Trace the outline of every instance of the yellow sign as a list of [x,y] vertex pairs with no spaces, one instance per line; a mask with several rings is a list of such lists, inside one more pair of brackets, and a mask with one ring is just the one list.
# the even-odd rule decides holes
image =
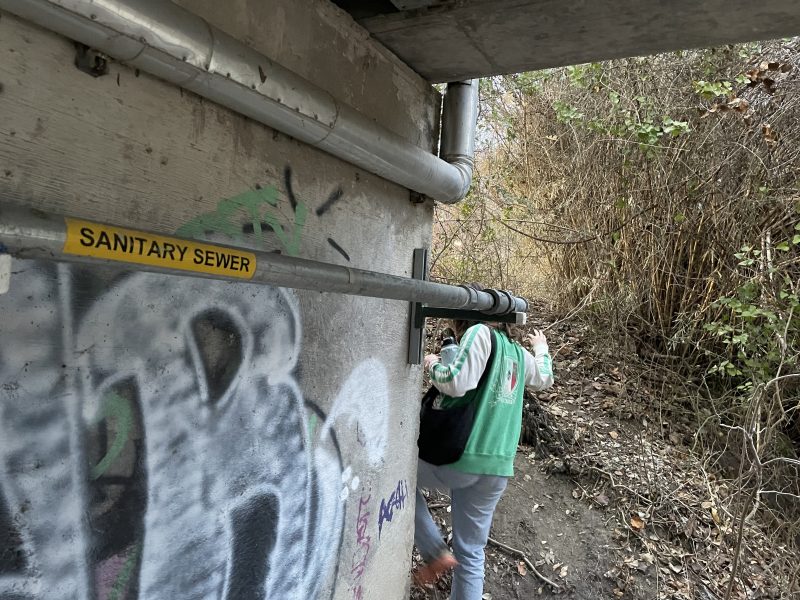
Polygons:
[[235,249],[183,240],[70,218],[66,218],[66,239],[63,252],[70,254],[133,263],[247,279],[252,279],[256,268],[256,256],[252,253]]

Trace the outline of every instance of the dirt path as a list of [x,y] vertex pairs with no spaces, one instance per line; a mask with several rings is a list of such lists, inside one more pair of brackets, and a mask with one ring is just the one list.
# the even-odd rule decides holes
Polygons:
[[[545,473],[522,448],[515,461],[516,474],[505,493],[496,511],[491,533],[493,539],[522,552],[532,561],[539,572],[562,588],[557,594],[527,567],[523,560],[492,544],[487,549],[485,598],[495,600],[541,597],[574,598],[580,600],[595,600],[599,598],[615,598],[616,581],[611,573],[617,554],[618,544],[614,543],[613,524],[608,522],[611,516],[601,507],[586,502],[580,489],[569,476]],[[440,506],[447,503],[447,497],[433,496],[428,501],[434,507],[433,512],[443,531],[450,525],[448,508]],[[449,581],[441,581],[437,590],[413,590],[411,598],[416,600],[448,597]],[[653,598],[644,594],[628,598]]]
[[[613,596],[614,583],[605,575],[612,567],[610,557],[614,554],[612,535],[602,510],[575,498],[576,486],[570,479],[559,475],[547,475],[530,459],[520,452],[516,461],[516,477],[499,506],[492,533],[493,539],[524,552],[541,574],[564,588],[564,593],[558,596],[586,600]],[[549,586],[536,577],[522,561],[495,547],[489,547],[491,567],[487,572],[485,591],[498,600],[506,598],[531,598],[535,594],[545,598],[555,596]]]

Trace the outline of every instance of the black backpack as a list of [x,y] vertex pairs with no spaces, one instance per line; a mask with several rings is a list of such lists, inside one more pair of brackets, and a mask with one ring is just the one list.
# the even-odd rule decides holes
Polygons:
[[[474,399],[462,405],[444,409],[434,409],[434,403],[441,394],[433,384],[423,396],[420,414],[420,430],[418,440],[419,458],[433,465],[453,464],[461,458],[472,431],[477,407]],[[495,332],[490,327],[491,351],[486,366],[475,390],[482,389],[491,370],[496,350]]]

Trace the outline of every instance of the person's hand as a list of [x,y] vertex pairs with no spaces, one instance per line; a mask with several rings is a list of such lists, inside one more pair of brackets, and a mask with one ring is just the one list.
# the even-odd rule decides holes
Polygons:
[[424,357],[424,368],[426,372],[429,371],[432,365],[440,362],[440,357],[436,354],[429,354]]
[[544,334],[541,330],[535,329],[533,334],[528,334],[527,339],[533,348],[543,345],[547,345],[547,340]]

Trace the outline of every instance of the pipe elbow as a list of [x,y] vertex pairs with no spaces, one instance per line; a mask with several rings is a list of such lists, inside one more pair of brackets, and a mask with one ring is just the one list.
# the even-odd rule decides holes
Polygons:
[[447,162],[453,169],[455,175],[454,180],[453,191],[450,195],[437,197],[436,200],[444,204],[454,204],[459,202],[465,198],[471,187],[474,168],[474,164],[472,159],[456,159],[457,160]]
[[448,85],[442,112],[442,130],[440,150],[440,158],[453,167],[457,177],[456,192],[446,197],[438,198],[440,202],[451,204],[458,202],[465,198],[471,186],[474,168],[474,151],[478,112],[478,79],[464,82],[453,82]]

